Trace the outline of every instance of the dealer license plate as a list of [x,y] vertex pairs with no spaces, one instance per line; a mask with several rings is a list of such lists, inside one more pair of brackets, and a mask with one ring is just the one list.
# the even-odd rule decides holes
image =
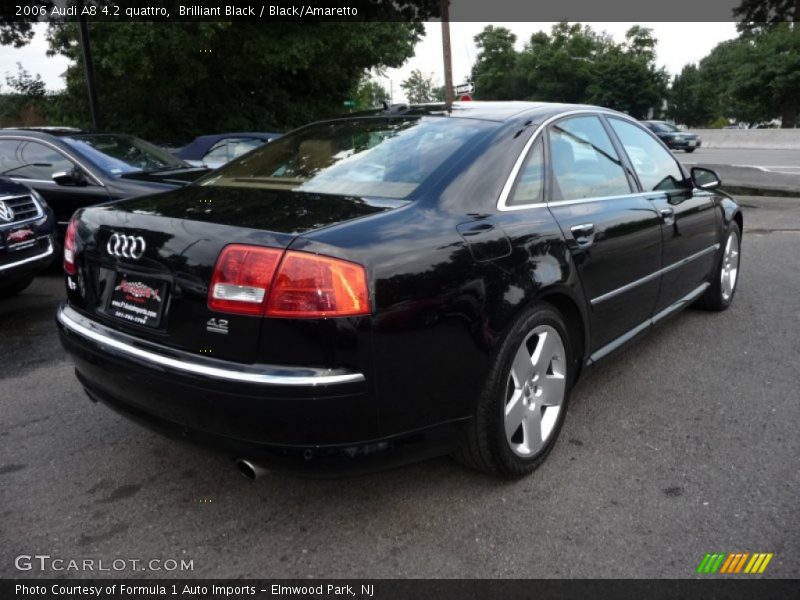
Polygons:
[[159,327],[165,303],[166,286],[165,282],[129,273],[120,272],[116,275],[114,287],[111,294],[107,311],[111,316],[126,322],[142,326],[153,327]]

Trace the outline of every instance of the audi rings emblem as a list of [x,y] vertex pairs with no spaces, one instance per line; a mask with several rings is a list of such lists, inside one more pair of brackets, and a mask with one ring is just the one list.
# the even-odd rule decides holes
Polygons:
[[143,237],[139,236],[126,235],[115,233],[110,237],[106,247],[107,251],[110,255],[122,258],[137,259],[142,257],[146,247],[146,243]]

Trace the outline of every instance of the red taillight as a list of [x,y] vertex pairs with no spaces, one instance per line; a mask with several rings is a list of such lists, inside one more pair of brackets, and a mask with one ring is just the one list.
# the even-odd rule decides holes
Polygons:
[[233,244],[225,247],[217,260],[209,291],[208,304],[210,309],[224,312],[253,315],[263,314],[270,286],[277,266],[284,251],[280,250],[253,246]]
[[353,316],[369,314],[370,308],[365,268],[360,265],[337,259],[288,250],[274,282],[267,309],[267,315],[277,317],[311,318]]
[[230,245],[224,248],[217,261],[209,292],[208,305],[211,310],[231,313],[290,318],[318,318],[365,315],[371,313],[365,268],[360,265],[346,261],[302,252],[280,250],[246,245]]
[[76,244],[77,220],[73,218],[70,221],[67,228],[65,236],[63,252],[63,267],[66,273],[70,275],[76,275]]

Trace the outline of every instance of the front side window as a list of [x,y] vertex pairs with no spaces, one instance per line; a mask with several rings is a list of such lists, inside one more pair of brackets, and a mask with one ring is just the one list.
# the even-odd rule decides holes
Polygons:
[[61,171],[67,171],[72,169],[74,165],[69,159],[49,146],[36,142],[5,140],[0,143],[0,174],[25,179],[45,181],[50,181],[54,173]]
[[0,140],[0,175],[16,176],[16,172],[23,166],[18,154],[21,143],[19,140],[8,139]]
[[550,149],[553,179],[553,200],[568,200],[619,195],[631,193],[631,189],[623,167],[610,139],[598,117],[589,116],[565,119],[554,124],[549,131]]
[[443,164],[496,125],[482,121],[441,117],[396,117],[351,119],[311,125],[264,145],[243,157],[234,160],[213,173],[199,180],[198,185],[233,187],[239,186],[333,194],[342,194],[392,198],[406,198],[435,173]]
[[635,124],[615,117],[610,117],[609,122],[617,135],[634,168],[645,191],[658,191],[679,189],[685,187],[683,174],[672,154],[648,133]]

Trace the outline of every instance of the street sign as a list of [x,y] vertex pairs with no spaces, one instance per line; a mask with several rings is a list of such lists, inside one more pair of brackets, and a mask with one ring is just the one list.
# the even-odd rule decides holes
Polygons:
[[469,94],[462,94],[460,97],[460,101],[472,101],[472,96]]
[[456,95],[471,94],[475,92],[475,87],[473,82],[466,83],[455,86],[454,90]]
[[343,103],[344,106],[350,108],[354,108],[357,104],[355,100],[345,100]]

